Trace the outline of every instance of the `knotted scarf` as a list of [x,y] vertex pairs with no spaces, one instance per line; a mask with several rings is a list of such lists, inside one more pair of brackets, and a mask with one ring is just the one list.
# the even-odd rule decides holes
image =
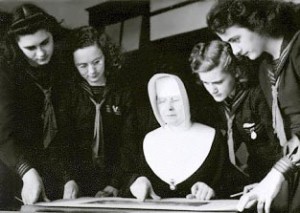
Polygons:
[[283,45],[281,46],[285,47],[282,52],[280,56],[280,58],[275,61],[274,60],[272,65],[266,66],[267,68],[267,72],[269,80],[271,84],[272,96],[272,122],[274,130],[280,142],[280,144],[283,148],[287,143],[287,139],[285,131],[284,121],[281,113],[278,101],[278,89],[280,82],[280,75],[283,69],[283,67],[289,55],[290,50],[293,44],[299,33],[299,32],[294,35],[294,36],[287,46]]
[[279,76],[275,84],[271,86],[272,92],[272,123],[274,131],[274,132],[277,136],[280,142],[280,144],[283,148],[287,142],[287,138],[285,133],[284,124],[284,123],[280,109],[278,105],[278,86],[280,81],[280,77]]
[[104,140],[103,125],[101,113],[101,108],[105,100],[104,97],[98,104],[96,100],[95,101],[94,95],[89,85],[85,82],[81,82],[80,85],[89,95],[89,98],[94,105],[95,107],[95,114],[94,129],[94,133],[93,142],[91,146],[92,147],[93,159],[96,164],[101,167],[104,167],[104,155],[105,157],[104,150]]
[[51,98],[52,87],[51,87],[48,89],[42,89],[40,86],[40,88],[44,94],[45,97],[44,102],[44,110],[42,115],[44,119],[43,134],[44,135],[43,140],[44,148],[47,148],[53,139],[56,135],[58,131],[58,129],[55,114]]
[[227,123],[227,141],[229,152],[229,158],[231,163],[239,170],[247,176],[249,176],[239,167],[239,163],[237,163],[237,161],[234,147],[233,130],[233,123],[235,118],[235,114],[237,110],[241,104],[247,96],[249,91],[247,90],[239,89],[237,86],[236,95],[229,101],[229,99],[225,100],[223,105],[225,112]]
[[27,71],[28,74],[33,78],[34,82],[39,89],[43,92],[45,98],[44,101],[44,108],[41,116],[43,120],[43,144],[45,149],[48,147],[56,135],[58,131],[58,130],[55,113],[52,102],[51,96],[52,90],[52,86],[51,86],[47,89],[43,88],[41,84],[38,83],[37,79],[31,72]]

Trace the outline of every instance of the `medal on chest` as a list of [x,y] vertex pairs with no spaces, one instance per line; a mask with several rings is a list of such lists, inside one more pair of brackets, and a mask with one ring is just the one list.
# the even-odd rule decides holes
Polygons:
[[244,122],[243,127],[246,131],[250,131],[248,133],[250,134],[250,138],[253,140],[255,140],[257,138],[257,134],[255,130],[255,123],[245,123]]

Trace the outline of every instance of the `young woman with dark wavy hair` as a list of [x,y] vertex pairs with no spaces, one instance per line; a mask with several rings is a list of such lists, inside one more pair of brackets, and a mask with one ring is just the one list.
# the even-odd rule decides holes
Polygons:
[[[252,191],[246,194],[241,198],[239,206],[240,210],[244,209],[244,206],[251,201],[257,201],[257,208],[259,212],[270,212],[271,203],[276,204],[288,203],[284,212],[300,212],[300,186],[299,181],[300,143],[299,139],[300,135],[300,83],[299,79],[300,75],[300,56],[299,49],[300,45],[299,24],[299,6],[290,2],[267,0],[260,1],[256,0],[225,0],[216,4],[209,13],[207,19],[209,28],[216,32],[219,37],[230,44],[235,55],[240,58],[246,57],[252,60],[260,59],[259,78],[261,87],[269,105],[272,110],[273,127],[283,149],[284,156],[278,161],[267,175]],[[273,200],[288,181],[289,193],[281,197],[281,201]]]
[[41,200],[55,199],[62,198],[64,185],[68,180],[66,165],[67,159],[67,139],[62,137],[63,127],[59,114],[63,114],[59,108],[61,100],[59,96],[62,92],[62,80],[66,85],[67,68],[66,63],[61,51],[64,47],[65,42],[62,41],[67,37],[68,30],[62,27],[56,19],[37,6],[32,4],[21,4],[12,12],[12,22],[5,37],[6,41],[2,47],[3,53],[0,58],[1,86],[1,107],[0,114],[1,120],[0,131],[3,154],[1,154],[2,161],[12,168],[16,170],[23,182],[21,195],[24,204],[31,204]]

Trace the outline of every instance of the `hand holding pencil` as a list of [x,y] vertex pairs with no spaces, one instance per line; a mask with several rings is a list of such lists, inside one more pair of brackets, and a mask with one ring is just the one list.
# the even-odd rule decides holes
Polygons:
[[258,185],[258,183],[254,183],[252,184],[246,185],[243,190],[243,192],[241,192],[234,194],[230,195],[231,199],[232,198],[236,197],[241,196],[249,192]]

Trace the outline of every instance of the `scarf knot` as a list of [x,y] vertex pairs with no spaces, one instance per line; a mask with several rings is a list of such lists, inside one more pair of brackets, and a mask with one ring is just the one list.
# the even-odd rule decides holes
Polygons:
[[279,81],[280,79],[278,78],[275,85],[271,86],[272,90],[272,123],[274,131],[274,132],[277,136],[280,142],[280,144],[282,147],[286,145],[287,141],[287,140],[284,127],[284,122],[282,116],[278,103],[278,89]]
[[44,94],[45,97],[44,102],[44,109],[42,115],[43,121],[44,119],[43,133],[44,137],[43,138],[43,142],[44,148],[47,148],[56,135],[58,131],[57,123],[56,120],[55,113],[51,98],[52,87],[51,87],[48,89],[43,89],[41,86],[40,88]]

